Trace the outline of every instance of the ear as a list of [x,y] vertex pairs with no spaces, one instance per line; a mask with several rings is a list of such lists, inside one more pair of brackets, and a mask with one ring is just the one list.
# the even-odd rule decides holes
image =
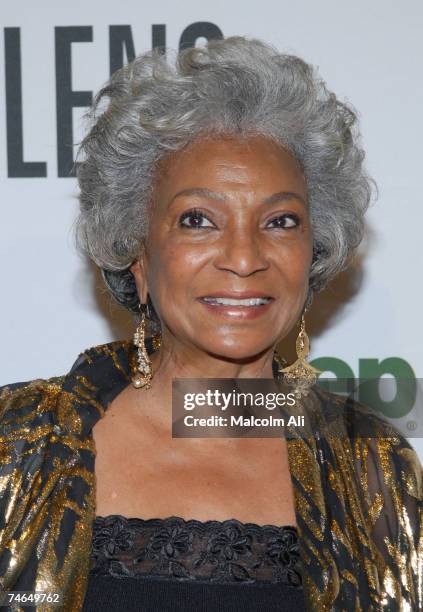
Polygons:
[[314,290],[309,286],[307,297],[304,307],[304,312],[310,308],[312,304],[314,296]]
[[139,258],[134,261],[130,268],[130,270],[134,277],[139,297],[141,303],[145,304],[147,302],[148,290],[146,268],[143,253]]

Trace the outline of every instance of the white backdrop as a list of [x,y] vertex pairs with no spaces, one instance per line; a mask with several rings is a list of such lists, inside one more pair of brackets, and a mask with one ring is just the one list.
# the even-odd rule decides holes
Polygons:
[[[225,36],[240,34],[262,38],[286,52],[297,54],[317,66],[330,88],[359,111],[368,169],[379,185],[379,198],[368,214],[368,238],[363,250],[364,258],[351,273],[345,274],[314,302],[310,325],[313,336],[312,356],[342,359],[356,376],[365,374],[365,359],[385,360],[391,356],[405,361],[417,377],[423,377],[423,333],[419,315],[423,296],[421,280],[422,175],[421,164],[423,89],[423,5],[416,0],[397,1],[383,0],[344,2],[302,0],[286,3],[276,0],[201,3],[187,0],[181,4],[168,0],[153,2],[94,0],[86,2],[4,0],[0,7],[3,42],[0,46],[0,155],[1,359],[0,384],[63,374],[84,348],[130,334],[132,319],[110,303],[93,268],[77,255],[73,246],[72,225],[77,209],[75,178],[62,178],[58,164],[57,115],[60,110],[55,94],[66,86],[61,81],[63,55],[56,57],[55,28],[82,26],[87,42],[74,42],[71,47],[72,70],[69,85],[75,91],[95,92],[109,76],[109,26],[130,25],[136,54],[152,48],[152,26],[166,36],[166,46],[176,49],[187,26],[201,22],[213,23]],[[22,84],[22,156],[7,146],[7,121],[12,141],[19,131],[20,117],[15,94]],[[82,137],[82,108],[73,109],[73,142]],[[10,177],[10,173],[43,172],[44,166],[28,166],[28,162],[45,162],[46,177]],[[413,441],[423,457],[423,439]],[[58,44],[64,40],[63,29],[58,33]],[[6,91],[6,66],[10,77]],[[6,93],[9,97],[9,106],[6,114]],[[18,75],[20,51],[21,80]]]

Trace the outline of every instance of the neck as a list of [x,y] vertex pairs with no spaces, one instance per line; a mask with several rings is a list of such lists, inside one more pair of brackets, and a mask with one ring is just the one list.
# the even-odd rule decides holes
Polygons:
[[161,347],[150,356],[152,363],[154,376],[152,384],[162,387],[171,384],[173,378],[256,378],[269,379],[273,378],[272,362],[273,362],[274,347],[272,346],[251,357],[237,359],[208,353],[196,347],[191,347],[181,344],[171,344],[164,340]]
[[[130,384],[128,391],[138,415],[145,409],[149,421],[159,428],[163,428],[170,431],[171,423],[169,416],[172,403],[172,380],[180,378],[200,379],[237,378],[274,379],[272,367],[274,347],[270,347],[259,354],[251,358],[239,360],[230,359],[210,354],[195,347],[171,344],[167,344],[165,337],[160,348],[150,355],[153,371],[153,377],[150,390],[135,390]],[[200,440],[196,440],[194,444],[198,444]],[[200,388],[196,391],[202,391],[200,382]]]

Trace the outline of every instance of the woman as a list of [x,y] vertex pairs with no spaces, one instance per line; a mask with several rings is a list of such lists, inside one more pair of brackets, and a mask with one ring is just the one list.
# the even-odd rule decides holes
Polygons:
[[[422,607],[421,468],[407,441],[361,407],[309,384],[300,406],[321,433],[309,438],[171,438],[172,380],[176,378],[300,379],[314,375],[305,361],[307,349],[304,314],[314,294],[342,269],[360,242],[372,186],[362,164],[354,113],[329,92],[310,66],[296,57],[282,55],[259,41],[236,37],[181,52],[174,68],[159,54],[145,54],[115,74],[97,97],[92,113],[93,126],[82,145],[78,175],[82,205],[77,230],[80,245],[98,265],[113,296],[139,317],[135,343],[117,342],[84,351],[66,376],[10,385],[2,391],[1,513],[0,572],[3,590],[59,593],[64,610],[416,610]],[[295,366],[281,370],[274,347],[300,322]],[[349,435],[352,415],[356,436]]]

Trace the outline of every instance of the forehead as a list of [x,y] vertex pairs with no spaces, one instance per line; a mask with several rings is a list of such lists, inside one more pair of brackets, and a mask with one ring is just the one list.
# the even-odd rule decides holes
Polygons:
[[293,188],[302,190],[305,194],[305,179],[299,163],[290,152],[277,143],[263,136],[239,137],[235,136],[201,137],[187,146],[183,150],[170,154],[158,164],[157,187],[177,188],[189,186],[193,187],[208,186],[213,183],[238,186],[272,188]]

